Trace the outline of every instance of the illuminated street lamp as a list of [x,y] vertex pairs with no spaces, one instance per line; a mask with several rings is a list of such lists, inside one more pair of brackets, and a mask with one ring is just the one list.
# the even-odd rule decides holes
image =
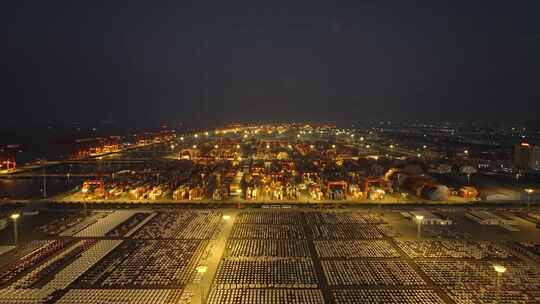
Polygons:
[[215,145],[214,148],[217,149],[220,147],[217,145]]
[[13,229],[14,237],[14,243],[16,247],[18,243],[18,231],[17,220],[20,216],[20,214],[18,213],[13,213],[15,214],[11,214],[10,217],[13,221],[13,225],[14,231]]
[[232,217],[229,215],[224,215],[222,216],[223,220],[227,221]]
[[332,148],[335,149],[336,147],[335,143],[334,145],[333,143]]
[[379,205],[378,203],[379,214],[382,215],[382,204],[383,196],[385,193],[385,191],[381,189],[377,189],[376,192],[378,193],[378,197]]
[[236,148],[239,149],[240,149],[240,145],[236,145]]
[[527,212],[530,212],[530,207],[531,195],[534,191],[534,190],[530,188],[527,188],[523,190],[527,193],[528,198],[527,199]]
[[266,149],[270,149],[270,145],[268,143],[266,146]]
[[194,134],[194,138],[198,138],[198,134]]
[[364,141],[364,137],[360,137],[360,141]]
[[197,145],[193,145],[192,148],[195,149],[197,148]]
[[417,225],[417,238],[421,239],[421,227],[424,217],[423,215],[416,215]]
[[89,189],[87,188],[83,188],[81,191],[84,193],[83,202],[84,215],[86,216],[87,214],[87,209],[86,194],[88,193]]
[[204,275],[207,271],[207,266],[204,266],[200,265],[202,266],[197,266],[196,270],[199,275],[200,275],[200,279],[201,281],[199,282],[200,292],[200,302],[201,304],[205,304],[206,302],[206,294],[202,281],[202,279]]
[[197,272],[201,274],[203,274],[207,272],[207,266],[204,266],[202,265],[197,267]]
[[501,291],[502,275],[506,272],[507,268],[501,265],[494,265],[493,267],[494,269],[497,274],[497,279],[496,284],[497,286],[496,303],[500,303],[500,293]]
[[423,145],[423,149],[427,149],[427,146],[425,145]]
[[180,137],[180,140],[183,141],[184,141],[184,137]]

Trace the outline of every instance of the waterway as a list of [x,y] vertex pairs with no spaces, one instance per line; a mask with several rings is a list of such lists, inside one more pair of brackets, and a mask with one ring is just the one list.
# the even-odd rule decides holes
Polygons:
[[[11,199],[21,200],[47,198],[73,190],[81,185],[84,180],[89,178],[93,175],[103,175],[106,179],[111,178],[112,174],[124,170],[136,170],[142,167],[152,165],[152,161],[171,154],[171,149],[167,149],[168,145],[153,145],[155,146],[142,148],[109,155],[103,157],[91,159],[81,162],[63,163],[21,173],[18,174],[12,178],[0,178],[0,201]],[[80,175],[89,174],[89,177],[84,177]],[[44,179],[43,175],[52,175]]]

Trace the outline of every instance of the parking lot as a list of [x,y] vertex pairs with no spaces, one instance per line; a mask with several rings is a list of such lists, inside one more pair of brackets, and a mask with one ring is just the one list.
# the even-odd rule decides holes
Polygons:
[[[13,248],[6,244],[0,255],[0,303],[235,303],[492,303],[499,298],[501,303],[538,303],[540,299],[540,269],[538,263],[539,233],[525,220],[515,222],[520,231],[510,232],[499,227],[485,226],[466,219],[463,214],[465,210],[447,209],[438,211],[454,218],[457,224],[443,229],[426,225],[419,239],[416,224],[394,210],[383,210],[382,215],[372,210],[351,209],[333,210],[303,209],[147,209],[95,210],[86,215],[71,211],[47,221],[36,219],[34,227],[24,230],[19,246]],[[493,265],[503,265],[506,271],[498,278]],[[12,226],[1,234],[8,244]],[[31,227],[32,220],[28,216],[23,223]],[[510,215],[512,210],[501,210]]]

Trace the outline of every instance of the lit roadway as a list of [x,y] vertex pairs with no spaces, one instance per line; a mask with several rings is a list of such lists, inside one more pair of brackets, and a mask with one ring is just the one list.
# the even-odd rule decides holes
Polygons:
[[237,216],[238,210],[232,209],[224,209],[223,212],[224,215],[218,228],[213,237],[210,241],[203,255],[199,260],[194,272],[194,276],[193,281],[185,285],[184,292],[193,292],[192,304],[206,303],[205,299],[207,300],[211,285],[216,273],[221,259],[225,252],[226,244]]

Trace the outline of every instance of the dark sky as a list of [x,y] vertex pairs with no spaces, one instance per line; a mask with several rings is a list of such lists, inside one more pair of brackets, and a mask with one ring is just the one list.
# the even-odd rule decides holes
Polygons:
[[114,120],[119,122],[144,124],[165,121],[303,120],[307,119],[357,121],[367,119],[418,120],[491,120],[512,121],[538,118],[540,111],[540,1],[438,1],[359,1],[203,1],[112,1],[18,1],[3,1],[0,16],[1,30],[0,70],[2,109],[12,113],[2,118],[15,122],[23,120],[60,122]]

